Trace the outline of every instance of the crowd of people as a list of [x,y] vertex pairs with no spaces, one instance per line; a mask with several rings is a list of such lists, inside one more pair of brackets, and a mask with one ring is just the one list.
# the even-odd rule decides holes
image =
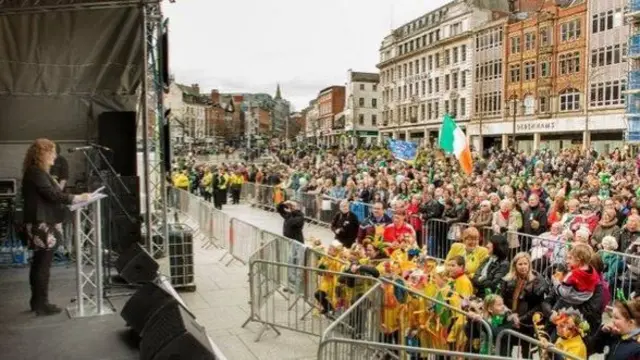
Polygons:
[[[640,358],[640,300],[635,299],[637,275],[640,271],[639,160],[630,156],[627,149],[616,149],[610,155],[570,148],[557,153],[543,149],[529,155],[521,152],[491,150],[475,158],[473,175],[467,176],[460,171],[457,161],[435,149],[421,149],[414,162],[396,161],[385,149],[321,149],[301,146],[277,151],[278,162],[261,167],[233,165],[229,168],[241,172],[244,181],[275,189],[271,200],[285,218],[326,212],[334,209],[317,204],[326,200],[338,203],[339,212],[330,214],[330,228],[335,235],[334,242],[325,251],[318,241],[312,241],[312,246],[327,253],[321,268],[390,279],[429,299],[441,300],[450,307],[426,307],[420,297],[403,295],[392,286],[386,287],[382,313],[384,342],[489,353],[496,344],[482,340],[481,331],[474,331],[480,318],[491,325],[495,339],[502,329],[513,329],[532,337],[540,336],[536,329],[546,329],[559,349],[580,358],[609,349],[608,359]],[[331,275],[323,275],[316,296],[324,315],[331,316],[344,301],[340,288],[348,285]],[[353,212],[355,203],[368,208],[366,217]],[[522,354],[528,358],[530,350],[526,343],[520,343]],[[605,310],[609,311],[611,319],[602,325]],[[296,233],[295,240],[302,241],[301,231]],[[497,349],[505,355],[510,349]]]

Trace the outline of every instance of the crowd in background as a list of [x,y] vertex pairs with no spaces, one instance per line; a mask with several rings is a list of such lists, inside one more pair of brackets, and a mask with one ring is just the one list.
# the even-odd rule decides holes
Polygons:
[[[173,175],[174,186],[215,198],[216,189],[238,188],[245,182],[272,189],[274,206],[287,218],[293,211],[302,217],[310,213],[303,208],[314,207],[312,214],[334,210],[323,205],[325,201],[339,204],[329,223],[336,239],[326,250],[325,269],[394,279],[427,296],[470,311],[491,324],[495,333],[507,327],[533,337],[538,313],[559,348],[581,358],[609,347],[609,359],[624,359],[640,355],[640,302],[633,299],[640,271],[639,158],[631,157],[627,149],[616,149],[610,155],[570,148],[557,153],[542,149],[532,154],[491,150],[475,158],[473,175],[467,176],[460,171],[456,160],[434,149],[421,149],[413,162],[396,161],[385,149],[322,149],[301,146],[291,149],[273,149],[278,161],[260,166],[237,164],[220,166],[217,170],[195,165]],[[401,309],[421,306],[390,287],[383,311],[385,341],[447,349],[473,348],[475,352],[485,352],[493,345],[477,341],[471,333],[475,321],[453,314],[428,318],[408,315],[430,313],[417,311],[407,313]],[[346,285],[328,274],[315,294],[324,315],[330,316],[341,302],[339,288]],[[613,298],[612,322],[601,326],[603,312]],[[367,206],[366,216],[352,212],[355,203]],[[528,346],[522,346],[523,356],[530,356]]]

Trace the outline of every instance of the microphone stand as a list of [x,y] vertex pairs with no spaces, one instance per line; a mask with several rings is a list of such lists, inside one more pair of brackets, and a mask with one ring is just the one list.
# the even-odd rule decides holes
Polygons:
[[[133,294],[133,292],[117,294],[113,294],[109,291],[114,288],[126,288],[128,289],[137,287],[138,286],[127,284],[117,284],[113,282],[111,253],[112,249],[112,237],[111,228],[109,225],[108,230],[108,256],[103,257],[103,266],[107,272],[104,278],[104,298],[108,298],[116,296],[128,296]],[[90,170],[96,173],[103,186],[108,190],[109,199],[113,199],[116,203],[118,207],[131,223],[135,223],[135,219],[126,209],[104,175],[87,152],[89,149],[83,148],[78,149],[84,156],[90,166]],[[101,148],[91,144],[93,150],[97,150],[102,162],[106,163],[111,176],[116,178],[129,196],[131,193],[108,160],[102,152]],[[108,212],[108,220],[111,221],[111,210],[109,207]]]

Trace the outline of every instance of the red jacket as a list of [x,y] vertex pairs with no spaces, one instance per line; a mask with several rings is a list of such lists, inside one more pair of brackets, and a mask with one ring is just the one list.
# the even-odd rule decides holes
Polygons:
[[406,234],[411,235],[415,237],[415,231],[412,226],[405,222],[401,227],[396,227],[396,225],[392,223],[386,226],[385,228],[383,237],[385,242],[400,242]]

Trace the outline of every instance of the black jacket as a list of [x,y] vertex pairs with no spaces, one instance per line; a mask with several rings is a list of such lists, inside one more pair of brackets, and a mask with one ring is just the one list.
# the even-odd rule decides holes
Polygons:
[[284,220],[283,225],[283,236],[297,241],[301,243],[304,243],[303,227],[305,222],[304,215],[301,211],[297,210],[291,211],[289,212],[285,211],[286,206],[283,202],[277,206],[278,213],[282,216]]
[[430,219],[441,219],[444,211],[444,206],[436,200],[432,200],[422,205],[419,210],[422,215],[424,220],[426,221]]
[[[487,257],[480,265],[471,280],[477,296],[484,298],[488,291],[495,294],[503,280],[504,276],[508,273],[510,265],[508,259],[497,260],[489,264],[491,257]],[[486,277],[481,279],[481,274],[485,266],[489,266]]]
[[24,224],[31,224],[43,223],[52,224],[59,222],[60,217],[59,214],[64,210],[63,206],[71,204],[73,200],[73,195],[62,192],[58,185],[50,175],[36,166],[31,166],[25,172],[22,182],[22,194],[24,201]]
[[357,216],[353,212],[349,211],[348,213],[344,214],[342,212],[338,212],[334,217],[331,225],[331,229],[334,233],[338,229],[342,230],[340,232],[335,234],[335,239],[339,240],[345,247],[350,248],[355,241],[358,235],[359,226],[359,222]]
[[517,280],[506,280],[502,282],[500,294],[504,300],[506,306],[511,310],[518,315],[521,324],[532,324],[532,317],[535,312],[542,310],[542,304],[549,285],[539,274],[534,273],[534,278],[526,283],[523,289],[520,293],[516,309],[513,309],[513,298],[516,287]]
[[[534,235],[539,235],[547,231],[547,213],[542,205],[538,205],[535,209],[529,208],[524,212],[523,217],[523,232],[527,234]],[[536,221],[539,223],[539,227],[537,229],[533,229],[531,225],[532,221]]]
[[640,335],[632,336],[624,341],[621,336],[607,332],[603,332],[601,328],[597,331],[596,335],[590,338],[587,344],[588,354],[591,355],[595,353],[603,353],[605,347],[609,347],[609,350],[605,360],[636,360],[640,359]]

